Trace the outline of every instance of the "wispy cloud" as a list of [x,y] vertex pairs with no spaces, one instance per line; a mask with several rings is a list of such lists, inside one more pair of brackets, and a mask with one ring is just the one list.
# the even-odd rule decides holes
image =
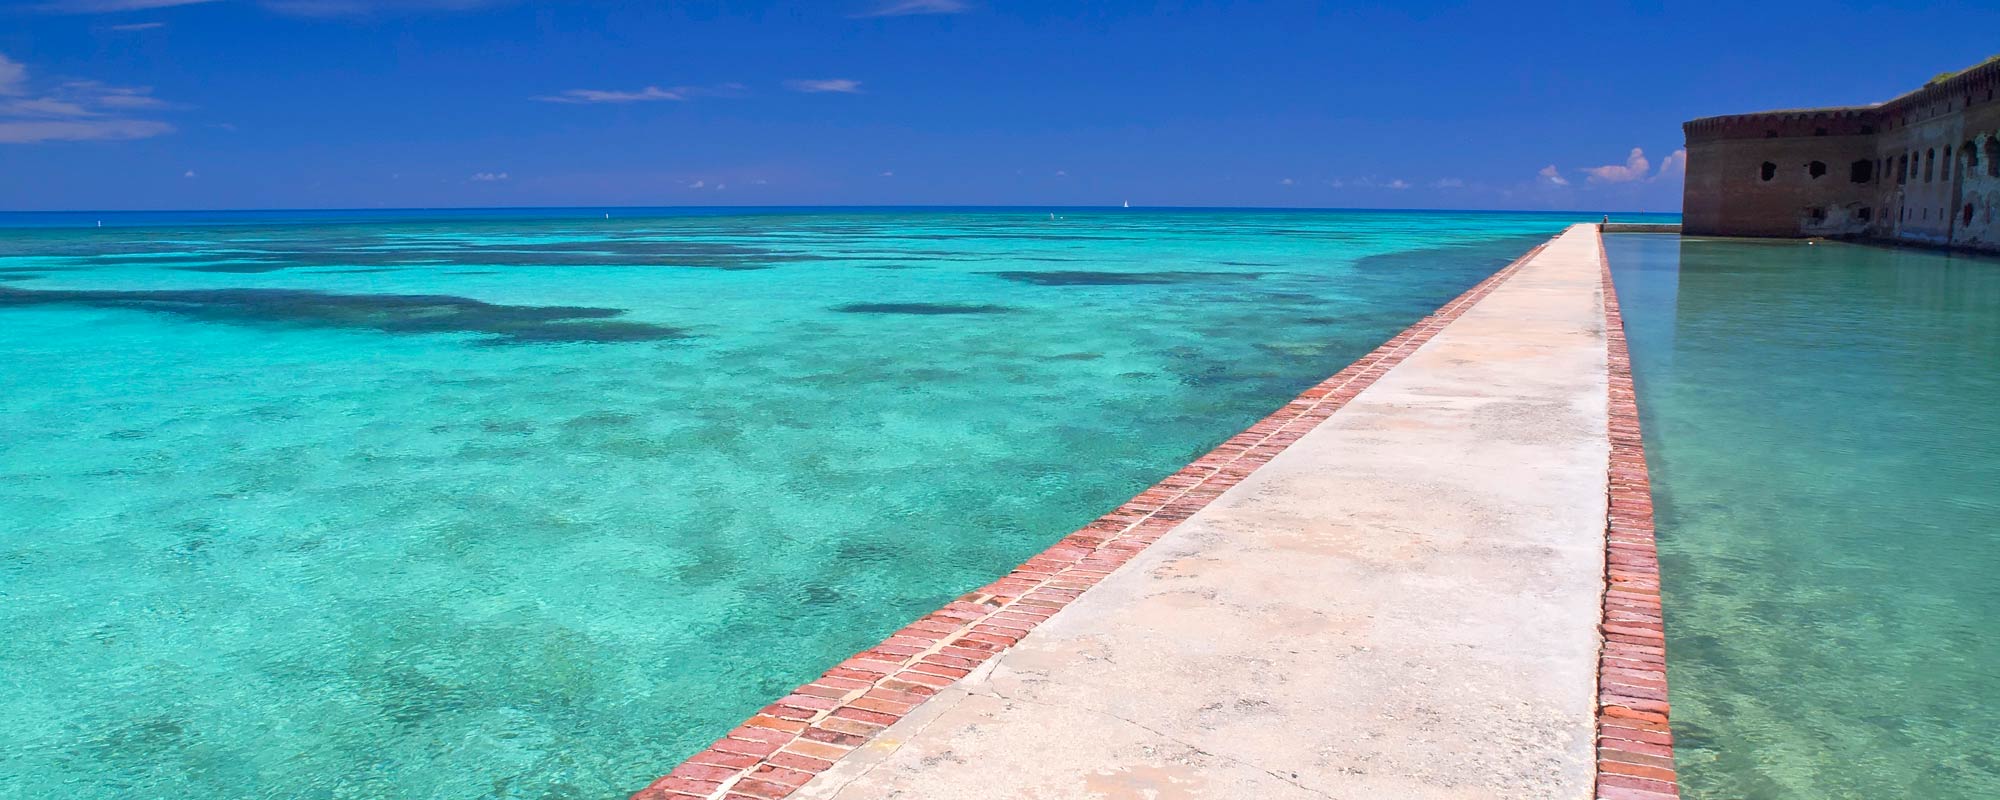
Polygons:
[[818,79],[816,80],[792,80],[785,83],[787,87],[795,91],[810,93],[861,93],[860,81],[849,79]]
[[132,112],[169,108],[169,104],[151,96],[149,88],[115,86],[92,80],[69,80],[35,88],[26,67],[0,53],[0,143],[23,144],[57,141],[103,141],[147,138],[173,132],[173,126],[162,121],[130,118]]
[[1546,166],[1537,173],[1540,181],[1556,186],[1570,186],[1569,180],[1561,175],[1557,167],[1552,164]]
[[[380,13],[403,12],[468,11],[496,4],[507,0],[258,0],[257,4],[274,12],[296,16],[317,17],[359,16]],[[96,14],[138,11],[213,3],[221,0],[49,0],[35,8],[45,13],[66,14]]]
[[380,13],[403,12],[432,12],[469,11],[496,4],[502,0],[261,0],[260,4],[275,12],[297,16],[320,17],[362,16]]
[[556,95],[540,96],[533,98],[545,102],[585,104],[596,103],[626,103],[660,101],[685,101],[689,96],[680,91],[650,86],[636,91],[579,89],[566,90]]
[[17,95],[25,92],[27,73],[25,66],[8,58],[5,54],[0,54],[0,95]]
[[1405,180],[1401,179],[1380,180],[1371,176],[1348,179],[1337,178],[1325,180],[1325,184],[1332,188],[1379,189],[1402,190],[1411,188],[1412,184]]
[[79,14],[113,13],[118,12],[146,10],[217,2],[219,0],[53,0],[40,6],[40,10],[50,13]]
[[173,126],[161,122],[141,120],[109,119],[105,120],[0,120],[0,144],[30,144],[57,141],[111,141],[149,138],[173,132]]
[[531,99],[543,102],[574,104],[619,104],[667,101],[679,102],[701,97],[733,96],[741,93],[744,88],[742,84],[728,83],[710,87],[680,86],[665,88],[650,86],[637,90],[569,89],[554,95],[537,96]]
[[1456,178],[1443,178],[1435,181],[1431,184],[1433,188],[1444,189],[1452,189],[1463,188],[1467,185],[1464,180]]
[[506,172],[479,172],[471,176],[470,180],[476,182],[498,182],[510,180],[510,175]]
[[938,14],[954,14],[967,12],[972,8],[971,4],[962,0],[883,0],[869,10],[855,15],[859,17],[881,17]]
[[1287,178],[1283,178],[1278,181],[1279,185],[1286,186],[1291,186],[1295,184],[1295,180],[1288,177]]
[[165,23],[161,22],[148,22],[144,23],[124,24],[109,26],[109,30],[120,32],[132,32],[156,29],[165,27]]

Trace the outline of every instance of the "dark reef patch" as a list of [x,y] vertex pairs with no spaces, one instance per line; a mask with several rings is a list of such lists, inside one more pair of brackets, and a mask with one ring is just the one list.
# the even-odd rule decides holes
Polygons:
[[1092,286],[1185,284],[1217,282],[1251,281],[1261,278],[1264,273],[1215,272],[1189,271],[1129,272],[1081,271],[999,271],[984,273],[1014,282],[1042,286]]
[[223,263],[170,267],[170,269],[193,272],[237,274],[255,274],[273,272],[287,269],[294,265],[272,262],[238,262],[236,263]]
[[1475,275],[1473,282],[1488,275],[1518,258],[1530,248],[1547,241],[1549,233],[1511,235],[1429,248],[1405,250],[1362,257],[1354,262],[1357,272],[1402,272],[1412,270],[1436,270],[1441,264],[1467,270],[1468,275]]
[[496,336],[492,343],[640,342],[688,338],[684,329],[647,323],[609,320],[625,312],[620,309],[592,307],[498,305],[451,295],[339,294],[299,290],[261,289],[178,290],[29,290],[0,288],[0,308],[63,304],[160,312],[199,320],[244,324],[262,323],[373,330],[391,333],[475,333]]
[[5,273],[0,275],[0,282],[33,280],[44,277],[38,274],[20,273]]
[[363,274],[382,273],[398,271],[398,268],[388,267],[383,267],[379,268],[368,268],[324,270],[314,274]]
[[843,313],[919,315],[961,315],[1011,313],[1018,309],[1003,305],[975,304],[920,303],[853,303],[835,307],[833,310]]
[[[214,243],[190,249],[197,252],[78,252],[76,247],[55,245],[24,251],[20,255],[82,258],[93,266],[149,266],[200,272],[251,273],[300,268],[370,269],[427,265],[467,267],[519,266],[622,266],[687,267],[732,270],[769,269],[784,263],[827,260],[825,255],[749,245],[653,238],[615,238],[569,242],[472,243],[445,238],[330,237],[269,241]],[[10,248],[0,245],[0,257],[14,254]]]

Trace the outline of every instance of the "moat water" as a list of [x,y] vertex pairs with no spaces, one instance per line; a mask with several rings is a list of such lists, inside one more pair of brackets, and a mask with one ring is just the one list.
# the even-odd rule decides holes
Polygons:
[[0,321],[0,771],[0,798],[612,798],[641,787],[775,697],[957,594],[986,582],[1255,421],[1575,219],[1557,215],[1334,212],[806,212],[587,212],[109,216],[1,216]]
[[1693,800],[1869,799],[1986,800],[2000,795],[2000,534],[2000,261],[1850,245],[1738,241],[1631,235],[1606,240],[1627,327],[1657,509],[1669,648],[1669,677],[1684,796]]

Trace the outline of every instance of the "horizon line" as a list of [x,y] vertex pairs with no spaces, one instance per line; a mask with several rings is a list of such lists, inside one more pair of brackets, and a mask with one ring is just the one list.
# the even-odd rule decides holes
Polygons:
[[0,215],[57,214],[161,214],[176,213],[199,214],[281,213],[467,211],[604,210],[630,209],[645,210],[681,209],[686,210],[889,209],[1130,210],[1318,211],[1516,213],[1521,214],[1682,214],[1682,210],[1656,211],[1633,209],[1526,209],[1411,207],[1228,205],[1147,205],[1143,206],[1054,204],[887,204],[715,204],[693,205],[631,205],[609,204],[488,206],[471,205],[350,207],[172,208],[78,209],[0,209]]

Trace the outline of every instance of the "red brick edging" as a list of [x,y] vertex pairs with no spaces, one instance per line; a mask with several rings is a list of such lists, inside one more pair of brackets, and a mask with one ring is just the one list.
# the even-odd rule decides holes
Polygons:
[[937,693],[1020,640],[1039,624],[1321,423],[1541,252],[1547,243],[1539,245],[1374,350],[1190,464],[1021,564],[1006,576],[961,597],[841,663],[777,701],[633,796],[630,800],[772,800],[785,797]]
[[1599,240],[1609,368],[1609,424],[1608,515],[1606,535],[1606,591],[1603,604],[1596,725],[1596,799],[1601,800],[1676,800],[1679,796],[1669,715],[1662,607],[1650,485],[1623,322],[1601,234]]

